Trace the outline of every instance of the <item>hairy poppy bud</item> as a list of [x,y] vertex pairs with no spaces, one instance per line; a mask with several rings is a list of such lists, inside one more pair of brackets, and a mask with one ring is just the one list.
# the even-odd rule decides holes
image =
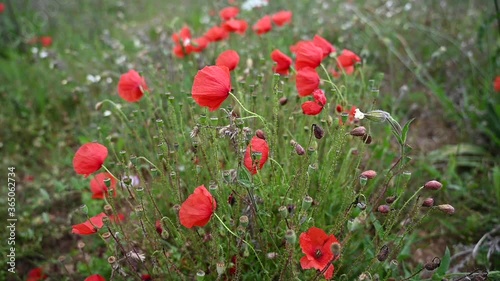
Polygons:
[[391,197],[387,197],[385,200],[387,204],[392,204],[397,198],[397,196],[389,196]]
[[424,265],[425,269],[426,269],[430,271],[434,270],[440,266],[441,260],[439,258],[435,257],[432,261],[427,263]]
[[266,137],[263,131],[259,129],[257,130],[256,130],[255,134],[257,137],[261,139],[266,140]]
[[385,261],[387,258],[389,253],[389,249],[387,245],[383,245],[379,252],[377,256],[378,261]]
[[425,189],[434,190],[439,190],[442,186],[443,185],[439,182],[435,180],[430,180],[432,181],[428,181],[424,186]]
[[312,124],[313,128],[314,136],[317,138],[315,139],[319,139],[323,138],[324,134],[324,130],[318,125],[316,124]]
[[365,176],[368,179],[372,179],[378,174],[373,170],[367,170],[363,172],[362,171],[361,176]]
[[294,145],[295,150],[298,155],[304,155],[305,153],[305,149],[299,144],[295,141],[293,140],[291,140],[290,143],[293,147]]
[[279,99],[280,106],[281,104],[282,106],[286,104],[288,100],[286,97],[283,97]]
[[369,111],[371,112],[364,113],[364,117],[369,120],[375,122],[383,122],[389,118],[390,116],[390,114],[384,111],[380,110],[372,110],[374,111]]
[[423,201],[422,206],[425,207],[432,207],[434,204],[434,199],[432,198],[427,198]]
[[438,205],[439,210],[440,210],[446,213],[451,215],[451,213],[452,215],[455,211],[454,207],[449,204],[440,204],[442,205]]
[[378,211],[379,212],[385,214],[386,214],[390,211],[390,207],[387,205],[380,205],[380,207],[379,205],[377,209]]
[[361,137],[366,135],[366,128],[364,126],[361,126],[354,128],[349,134],[353,136]]
[[332,252],[334,256],[336,256],[340,255],[341,249],[341,247],[340,243],[336,242],[334,242],[333,244],[332,242],[331,248],[330,246]]

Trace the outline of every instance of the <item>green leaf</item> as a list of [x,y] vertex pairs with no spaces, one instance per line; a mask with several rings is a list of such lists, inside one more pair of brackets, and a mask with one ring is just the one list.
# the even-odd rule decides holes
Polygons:
[[500,168],[499,166],[495,166],[493,169],[493,182],[494,190],[496,194],[497,204],[499,204],[500,202]]
[[436,276],[440,278],[444,276],[448,270],[450,265],[451,257],[450,252],[448,247],[447,246],[444,255],[441,260],[441,263],[436,272],[434,276]]
[[407,122],[404,126],[402,130],[401,137],[403,144],[406,143],[408,131],[409,131],[410,125],[415,119],[416,118],[413,118]]
[[253,187],[252,178],[251,174],[249,172],[247,169],[241,166],[238,169],[237,179],[238,183],[244,186],[244,187],[249,188]]

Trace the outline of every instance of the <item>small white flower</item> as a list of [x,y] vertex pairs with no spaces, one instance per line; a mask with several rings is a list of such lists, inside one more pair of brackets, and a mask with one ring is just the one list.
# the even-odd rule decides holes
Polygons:
[[358,119],[359,120],[363,119],[365,116],[363,112],[361,112],[357,107],[355,110],[354,118]]

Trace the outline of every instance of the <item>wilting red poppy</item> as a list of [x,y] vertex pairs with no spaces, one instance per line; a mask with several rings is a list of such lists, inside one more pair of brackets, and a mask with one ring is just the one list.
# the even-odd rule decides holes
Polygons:
[[234,70],[237,66],[239,62],[240,58],[237,52],[233,50],[226,50],[220,54],[216,60],[216,65],[219,66],[226,66],[229,70],[230,71]]
[[76,173],[82,175],[86,177],[100,169],[108,155],[108,151],[106,147],[98,143],[86,143],[79,148],[75,154],[73,161],[73,166]]
[[201,106],[208,107],[210,111],[217,110],[227,97],[228,97],[231,90],[231,82],[229,70],[226,66],[207,66],[200,70],[199,70],[194,79],[192,90],[192,96],[196,103],[197,103]]
[[246,150],[244,157],[244,164],[248,171],[249,170],[252,175],[257,173],[257,170],[261,170],[264,165],[268,159],[269,153],[269,149],[268,145],[266,141],[256,136],[254,136],[251,140]]
[[320,65],[323,58],[323,50],[310,41],[301,41],[296,46],[295,50],[296,58],[296,65],[297,71],[305,67],[310,67],[314,69]]
[[276,13],[271,16],[272,21],[278,26],[282,26],[290,22],[291,22],[292,18],[293,15],[291,11],[288,11],[284,10]]
[[301,234],[299,238],[302,251],[305,255],[305,256],[301,258],[300,262],[302,269],[309,269],[314,268],[321,271],[328,267],[324,274],[326,279],[330,279],[332,276],[334,271],[334,267],[330,262],[334,260],[334,256],[331,250],[331,245],[334,243],[338,243],[338,241],[334,235],[328,235],[321,229],[312,226],[307,232]]
[[49,36],[43,36],[39,38],[39,40],[40,44],[44,47],[50,47],[52,44],[52,38]]
[[47,279],[48,275],[44,274],[42,268],[38,267],[29,271],[27,277],[26,281],[36,281],[43,280]]
[[189,196],[182,204],[180,208],[179,215],[180,220],[181,224],[187,228],[191,228],[194,226],[204,227],[209,221],[216,208],[216,202],[208,190],[202,185],[194,189],[194,193]]
[[500,92],[500,76],[497,76],[494,81],[494,89],[496,92]]
[[271,58],[275,63],[276,61],[277,65],[273,67],[273,71],[276,73],[283,75],[288,75],[290,67],[292,63],[292,59],[280,51],[281,50],[275,49],[271,54]]
[[137,102],[143,97],[144,91],[148,91],[148,87],[146,83],[144,78],[139,75],[139,73],[134,70],[129,70],[129,72],[122,74],[118,83],[118,92],[120,97],[129,102]]
[[231,19],[222,24],[222,28],[223,28],[228,32],[234,32],[239,34],[242,35],[245,33],[248,27],[248,23],[245,20]]
[[353,52],[349,50],[345,49],[344,49],[341,54],[337,57],[337,66],[340,68],[345,68],[351,66],[358,62],[361,62],[361,58]]
[[229,35],[227,31],[223,28],[218,26],[215,26],[211,28],[204,34],[204,37],[210,42],[215,42],[225,40]]
[[318,35],[315,35],[313,39],[313,43],[317,46],[321,48],[323,52],[323,59],[329,56],[331,52],[335,53],[336,51],[335,47],[332,44],[322,37]]
[[101,213],[97,215],[82,223],[75,225],[72,226],[72,233],[82,235],[88,235],[96,233],[97,231],[103,227],[104,223],[103,222],[103,218],[107,216],[106,215],[105,213]]
[[296,87],[299,94],[302,97],[309,95],[316,89],[318,88],[320,82],[320,78],[318,74],[313,68],[307,67],[302,69],[301,69],[297,72],[296,79]]
[[319,114],[322,110],[327,101],[323,90],[319,89],[315,89],[313,93],[314,101],[307,101],[302,104],[302,110],[304,114],[309,115],[315,115]]
[[106,279],[102,276],[98,274],[94,274],[94,275],[89,276],[83,281],[106,281]]
[[236,7],[227,7],[220,10],[219,15],[220,16],[222,20],[226,21],[236,17],[238,15],[239,11],[240,10]]
[[175,44],[186,46],[190,44],[191,36],[191,32],[189,27],[188,26],[184,26],[178,33],[174,33],[172,36],[172,40],[173,40]]
[[109,180],[109,189],[113,189],[113,193],[115,197],[116,195],[116,188],[117,180],[110,174],[106,172],[104,173],[100,173],[96,175],[95,176],[90,182],[90,187],[92,194],[92,199],[104,199],[106,195],[107,197],[108,192],[108,188],[106,185],[105,180]]
[[253,26],[253,30],[259,35],[265,34],[265,33],[269,32],[272,28],[271,18],[268,14],[257,21]]

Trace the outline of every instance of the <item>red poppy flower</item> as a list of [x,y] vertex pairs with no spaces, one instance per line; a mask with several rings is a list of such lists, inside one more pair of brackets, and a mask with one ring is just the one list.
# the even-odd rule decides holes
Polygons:
[[239,11],[240,10],[236,7],[225,7],[227,8],[223,8],[219,13],[219,17],[220,16],[222,20],[226,21],[236,17],[238,15]]
[[318,35],[315,35],[313,39],[313,42],[316,46],[321,48],[323,52],[323,59],[329,56],[331,52],[335,53],[336,51],[335,47],[332,44],[322,37]]
[[305,67],[310,67],[314,69],[320,65],[323,58],[323,50],[310,41],[303,41],[298,43],[295,50],[296,58],[296,65],[297,71]]
[[198,187],[194,191],[194,193],[189,196],[182,204],[179,212],[179,216],[181,224],[187,228],[191,228],[194,226],[204,227],[209,221],[216,208],[216,202],[208,190],[203,185]]
[[141,276],[141,280],[144,281],[151,281],[152,279],[150,275],[148,274],[144,274]]
[[271,54],[271,58],[275,63],[276,61],[277,65],[273,67],[273,71],[276,73],[283,75],[288,75],[290,67],[292,63],[292,59],[280,51],[281,50],[275,49]]
[[83,281],[106,281],[106,279],[100,275],[99,274],[95,274],[90,276],[89,276]]
[[160,220],[156,220],[155,225],[155,226],[157,233],[161,235],[162,231],[163,231],[162,227],[161,222]]
[[82,223],[75,225],[72,226],[72,233],[82,235],[88,235],[96,233],[97,231],[103,227],[104,223],[103,222],[103,218],[107,216],[106,215],[105,213],[101,213],[97,215]]
[[216,60],[216,65],[219,66],[226,66],[229,70],[230,71],[234,70],[237,66],[239,62],[240,58],[237,52],[233,50],[226,50],[220,54]]
[[95,176],[90,182],[90,187],[92,194],[92,199],[104,199],[105,195],[106,197],[108,193],[108,188],[106,185],[105,180],[109,179],[110,190],[111,189],[113,189],[113,193],[115,197],[116,195],[116,188],[117,180],[110,174],[106,172],[104,173],[100,173],[96,175]]
[[500,76],[497,76],[494,81],[494,89],[496,92],[500,92]]
[[100,169],[108,155],[108,151],[106,147],[98,143],[88,143],[81,146],[77,151],[73,159],[73,166],[76,173],[82,175],[86,177]]
[[339,69],[346,68],[354,65],[355,63],[360,62],[361,62],[361,58],[353,52],[349,50],[345,49],[344,49],[341,54],[337,57],[337,65]]
[[266,141],[256,136],[254,136],[251,140],[246,150],[244,158],[244,164],[248,171],[249,170],[252,175],[257,173],[257,170],[261,170],[264,165],[268,159],[269,153],[269,149],[268,145]]
[[210,111],[217,110],[228,96],[231,89],[231,82],[229,70],[226,66],[207,66],[200,70],[199,70],[194,79],[192,90],[192,96],[196,103],[197,103],[201,106],[208,107]]
[[[348,111],[350,112],[346,112],[348,115],[348,123],[352,123],[354,121],[355,117],[354,118],[357,107],[356,106],[352,106],[350,110]],[[342,119],[339,119],[339,125],[343,125]]]
[[50,47],[52,44],[52,38],[49,36],[43,36],[39,38],[39,41],[43,47]]
[[269,32],[272,28],[271,17],[268,15],[267,15],[258,20],[253,26],[253,30],[259,35],[265,34],[265,33]]
[[245,20],[231,19],[222,24],[222,28],[228,32],[234,32],[239,34],[242,35],[245,33],[248,27],[248,23]]
[[44,280],[48,277],[45,273],[44,275],[42,268],[38,267],[29,271],[27,277],[26,281],[35,281]]
[[5,10],[5,4],[4,3],[0,3],[0,13],[3,13]]
[[301,69],[297,72],[296,79],[296,87],[299,94],[302,97],[310,95],[314,90],[318,88],[320,82],[320,78],[318,74],[313,68],[307,67],[302,69]]
[[211,28],[204,34],[204,37],[210,42],[215,42],[225,40],[229,35],[227,31],[223,28],[218,26],[215,26]]
[[301,234],[299,238],[302,251],[305,255],[300,261],[302,269],[309,269],[314,268],[321,271],[328,267],[324,274],[326,279],[330,279],[333,275],[334,267],[330,262],[335,258],[331,250],[331,245],[338,241],[334,235],[328,235],[321,229],[312,226],[307,232]]
[[314,90],[313,95],[315,101],[307,101],[302,104],[302,110],[304,114],[309,115],[318,115],[322,110],[327,101],[323,90],[319,89],[315,89],[317,90]]
[[200,37],[191,40],[191,44],[185,47],[185,51],[187,55],[188,54],[192,52],[199,53],[203,51],[208,46],[209,42],[210,41],[206,38],[204,37]]
[[188,26],[184,26],[178,33],[174,33],[172,36],[172,40],[173,40],[175,44],[186,46],[190,44],[191,36],[191,32],[189,27]]
[[276,13],[271,16],[273,22],[278,26],[282,26],[286,24],[291,22],[292,18],[293,15],[291,11],[288,11],[284,10]]
[[135,102],[139,101],[142,97],[144,93],[148,88],[144,78],[139,75],[139,73],[134,70],[129,70],[129,72],[122,74],[118,83],[118,92],[120,97],[129,102]]

